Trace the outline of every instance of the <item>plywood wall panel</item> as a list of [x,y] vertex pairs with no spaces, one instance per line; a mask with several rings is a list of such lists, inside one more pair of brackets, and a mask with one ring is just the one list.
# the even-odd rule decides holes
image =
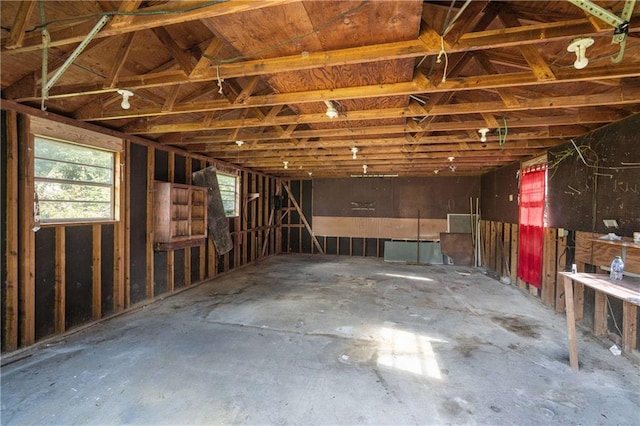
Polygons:
[[[418,240],[418,219],[394,218],[341,217],[313,216],[314,223],[313,230],[316,235],[333,236],[360,237]],[[420,219],[420,240],[439,239],[440,232],[446,232],[447,227],[447,223],[446,219]]]

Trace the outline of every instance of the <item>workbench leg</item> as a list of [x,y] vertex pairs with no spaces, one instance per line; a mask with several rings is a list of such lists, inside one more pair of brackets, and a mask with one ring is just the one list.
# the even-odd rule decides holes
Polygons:
[[624,300],[623,302],[623,325],[622,323],[623,331],[622,342],[623,350],[626,354],[631,352],[636,348],[637,306]]
[[607,332],[607,295],[600,291],[596,291],[595,294],[594,321],[594,333],[596,336],[603,335]]
[[569,349],[569,355],[570,365],[573,371],[577,372],[579,369],[576,331],[575,318],[572,280],[569,277],[563,276],[564,283],[565,297],[566,315]]

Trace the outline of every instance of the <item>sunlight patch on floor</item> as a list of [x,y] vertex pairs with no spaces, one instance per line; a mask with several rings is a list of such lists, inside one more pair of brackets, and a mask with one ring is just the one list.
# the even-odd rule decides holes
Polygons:
[[419,375],[426,376],[437,379],[442,378],[436,355],[433,349],[432,342],[447,343],[446,341],[429,337],[406,331],[383,327],[380,331],[381,339],[378,350],[378,365],[397,369]]

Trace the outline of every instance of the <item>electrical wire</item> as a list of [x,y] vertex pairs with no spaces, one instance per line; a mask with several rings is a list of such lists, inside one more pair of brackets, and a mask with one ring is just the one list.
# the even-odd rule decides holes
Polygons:
[[[129,12],[123,11],[101,12],[92,14],[63,18],[62,18],[44,22],[29,29],[25,30],[25,34],[39,30],[44,27],[54,24],[77,21],[81,21],[96,18],[101,18],[105,16],[111,17],[116,16],[142,16],[165,15],[170,15],[181,14],[204,8],[218,4],[227,2],[230,0],[213,0],[208,2],[191,6],[183,9],[170,10],[136,11],[131,11]],[[12,28],[3,27],[3,29],[10,31]]]
[[618,325],[609,300],[608,296],[605,293],[605,299],[606,297],[608,307],[616,329],[618,332],[620,337],[624,336]]

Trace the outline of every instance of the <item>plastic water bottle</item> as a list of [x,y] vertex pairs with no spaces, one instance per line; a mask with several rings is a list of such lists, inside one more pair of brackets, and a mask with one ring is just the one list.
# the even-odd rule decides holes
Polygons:
[[612,262],[611,264],[610,273],[610,280],[621,281],[623,278],[624,265],[623,261],[620,256],[616,256]]

